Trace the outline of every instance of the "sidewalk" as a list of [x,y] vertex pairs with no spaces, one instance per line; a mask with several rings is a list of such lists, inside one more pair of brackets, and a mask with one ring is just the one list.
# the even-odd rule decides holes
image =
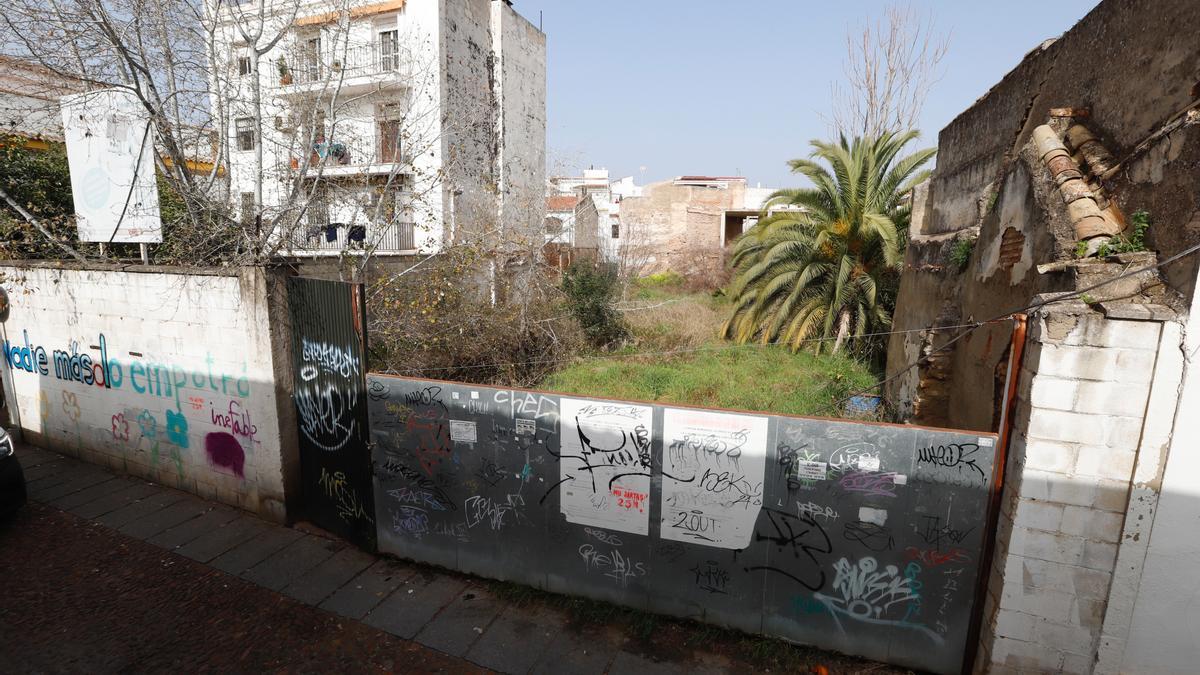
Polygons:
[[[720,643],[719,629],[654,618],[640,640],[602,618],[582,621],[538,598],[539,592],[367,554],[339,540],[269,523],[246,513],[132,477],[115,476],[104,468],[24,445],[17,452],[24,467],[32,501],[57,509],[246,581],[270,593],[283,596],[449,656],[452,671],[484,669],[507,673],[705,673],[758,671],[784,664],[793,669],[811,661],[838,671],[891,672],[877,664],[745,636],[739,639],[761,658],[745,658],[718,644],[713,652],[700,646]],[[784,663],[769,654],[757,651],[788,650]],[[291,668],[285,653],[276,667]],[[4,599],[0,598],[0,617],[5,616]]]

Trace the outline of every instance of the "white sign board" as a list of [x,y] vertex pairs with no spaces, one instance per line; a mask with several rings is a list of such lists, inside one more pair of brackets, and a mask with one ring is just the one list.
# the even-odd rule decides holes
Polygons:
[[661,538],[729,549],[740,549],[749,546],[763,499],[768,423],[768,418],[697,410],[667,408],[664,412],[663,439],[662,521]]
[[71,181],[80,242],[154,243],[163,241],[153,154],[153,131],[149,129],[149,116],[133,93],[119,89],[106,89],[67,96],[60,99]]
[[560,467],[561,489],[561,510],[568,522],[644,535],[649,533],[649,501],[652,464],[651,447],[653,407],[606,401],[579,400],[563,397],[560,402],[562,433]]

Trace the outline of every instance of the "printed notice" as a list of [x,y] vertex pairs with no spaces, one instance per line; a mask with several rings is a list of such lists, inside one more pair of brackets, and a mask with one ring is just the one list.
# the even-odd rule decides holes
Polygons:
[[450,434],[451,440],[455,442],[477,443],[477,431],[476,423],[472,421],[462,421],[450,420]]
[[648,534],[653,407],[620,403],[562,398],[560,402],[561,428],[560,492],[561,510],[568,522],[644,535]]
[[519,418],[515,420],[515,430],[517,435],[536,435],[536,424],[535,420],[529,419]]
[[663,504],[661,533],[663,538],[723,548],[738,549],[749,546],[762,502],[765,470],[768,418],[695,410],[665,409],[663,430],[664,448],[662,491]]
[[828,471],[828,465],[826,462],[806,460],[798,460],[796,463],[797,478],[804,480],[826,480]]

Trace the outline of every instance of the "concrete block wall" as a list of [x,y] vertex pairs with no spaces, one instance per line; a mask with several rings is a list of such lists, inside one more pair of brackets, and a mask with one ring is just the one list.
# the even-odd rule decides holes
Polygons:
[[183,273],[140,267],[133,271],[26,266],[0,268],[13,309],[3,328],[5,390],[11,412],[28,442],[283,521],[286,517],[284,479],[288,449],[294,457],[294,430],[281,432],[280,415],[287,419],[291,401],[277,389],[276,369],[290,369],[283,322],[273,321],[267,273],[254,268],[236,274]]
[[1031,318],[1029,340],[1020,377],[1016,417],[1010,446],[992,573],[989,579],[980,652],[975,664],[978,672],[1054,672],[1087,673],[1093,670],[1109,600],[1129,502],[1129,495],[1157,362],[1162,323],[1109,320],[1084,308],[1054,311]]

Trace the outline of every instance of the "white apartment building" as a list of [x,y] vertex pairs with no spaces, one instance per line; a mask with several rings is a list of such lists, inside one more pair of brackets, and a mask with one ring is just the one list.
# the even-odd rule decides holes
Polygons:
[[362,248],[380,254],[430,253],[473,237],[502,237],[520,228],[540,228],[544,193],[546,121],[545,35],[502,0],[268,0],[268,20],[259,23],[256,3],[221,4],[214,50],[225,65],[213,74],[213,112],[218,124],[227,128],[231,194],[239,201],[244,218],[252,218],[260,210],[281,222],[277,230],[288,253],[314,256]]

